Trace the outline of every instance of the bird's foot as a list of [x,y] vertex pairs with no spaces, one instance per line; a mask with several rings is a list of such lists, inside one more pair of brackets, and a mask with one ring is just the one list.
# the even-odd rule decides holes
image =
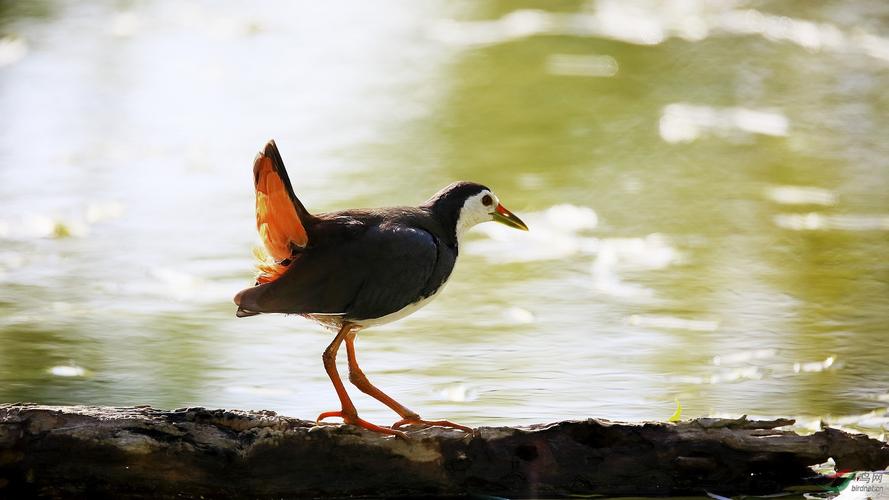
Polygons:
[[382,427],[366,421],[358,417],[357,414],[349,414],[342,411],[330,411],[321,413],[316,420],[316,425],[325,425],[322,421],[327,418],[334,417],[342,418],[345,424],[358,426],[371,431],[383,434],[396,436],[407,440],[407,436],[404,432],[391,428]]
[[398,429],[404,426],[411,425],[419,425],[428,427],[435,426],[451,428],[463,431],[471,434],[474,432],[472,428],[458,424],[445,420],[438,420],[430,421],[421,419],[418,417],[407,417],[409,418],[404,418],[394,423],[391,427],[393,429]]

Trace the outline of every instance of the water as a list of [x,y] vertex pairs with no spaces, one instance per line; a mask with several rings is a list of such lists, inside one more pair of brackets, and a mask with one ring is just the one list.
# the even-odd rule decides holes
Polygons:
[[[484,224],[475,231],[444,294],[425,310],[397,323],[361,333],[358,356],[371,381],[423,415],[474,425],[526,424],[571,418],[666,419],[680,400],[684,417],[712,415],[794,416],[803,428],[816,428],[820,419],[879,436],[889,430],[889,259],[889,93],[889,5],[878,0],[857,2],[503,2],[266,3],[256,7],[236,2],[44,2],[2,7],[0,54],[0,402],[265,408],[306,419],[339,406],[319,358],[331,335],[301,318],[274,316],[237,319],[231,297],[252,281],[251,247],[255,244],[251,158],[269,137],[276,138],[299,195],[310,210],[417,203],[457,178],[486,183],[533,229],[528,234]],[[362,417],[383,424],[397,418],[387,409],[352,389]]]

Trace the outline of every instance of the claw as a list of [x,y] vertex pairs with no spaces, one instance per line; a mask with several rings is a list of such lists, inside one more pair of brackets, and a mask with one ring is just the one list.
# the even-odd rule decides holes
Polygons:
[[474,432],[472,428],[444,420],[429,421],[418,418],[404,418],[394,423],[391,427],[393,429],[398,429],[404,426],[409,425],[437,426],[451,428],[463,431],[463,432],[472,433]]
[[383,434],[395,436],[407,440],[408,438],[405,433],[394,428],[387,428],[375,425],[360,418],[356,415],[346,414],[341,411],[332,411],[321,413],[316,420],[316,425],[323,425],[322,420],[332,417],[337,417],[342,418],[345,424],[358,426],[371,431]]

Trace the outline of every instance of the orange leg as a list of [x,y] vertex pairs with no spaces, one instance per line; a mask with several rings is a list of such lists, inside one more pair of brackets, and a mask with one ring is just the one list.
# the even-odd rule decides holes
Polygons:
[[336,357],[338,349],[344,338],[348,338],[354,325],[346,323],[340,330],[335,338],[323,353],[322,358],[325,369],[334,386],[341,403],[342,410],[321,413],[316,420],[319,425],[323,419],[330,417],[341,417],[344,423],[351,425],[356,425],[375,432],[407,438],[404,433],[397,430],[381,427],[368,422],[358,417],[357,411],[346,390],[338,373],[336,365]]
[[420,425],[449,427],[472,433],[472,429],[446,420],[428,421],[422,420],[418,414],[402,405],[373,385],[369,381],[357,363],[354,344],[355,333],[347,333],[345,337],[349,367],[349,379],[358,389],[383,403],[403,418],[391,426],[394,430],[407,425]]

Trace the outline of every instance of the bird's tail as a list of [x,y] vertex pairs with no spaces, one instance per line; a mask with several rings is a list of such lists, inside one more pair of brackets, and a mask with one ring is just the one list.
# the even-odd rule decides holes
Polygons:
[[253,252],[259,262],[257,280],[258,284],[271,282],[281,276],[298,253],[308,245],[309,236],[305,226],[313,218],[295,195],[288,175],[275,142],[271,139],[257,156],[254,163],[254,179],[256,195],[256,217],[257,229],[266,252]]
[[269,255],[263,247],[255,246],[253,249],[253,254],[256,261],[255,267],[257,271],[256,282],[257,285],[272,282],[279,278],[288,268],[290,261],[286,259],[283,261],[277,261]]
[[[264,248],[254,248],[254,255],[257,261],[257,273],[255,286],[270,283],[280,278],[308,244],[309,234],[306,228],[315,219],[305,208],[295,194],[285,167],[274,140],[270,140],[262,151],[255,158],[253,171],[256,199],[256,225]],[[237,313],[239,317],[255,315],[261,312],[251,309],[249,304],[242,304],[242,301],[250,302],[251,288],[238,293],[234,300],[239,307]]]

